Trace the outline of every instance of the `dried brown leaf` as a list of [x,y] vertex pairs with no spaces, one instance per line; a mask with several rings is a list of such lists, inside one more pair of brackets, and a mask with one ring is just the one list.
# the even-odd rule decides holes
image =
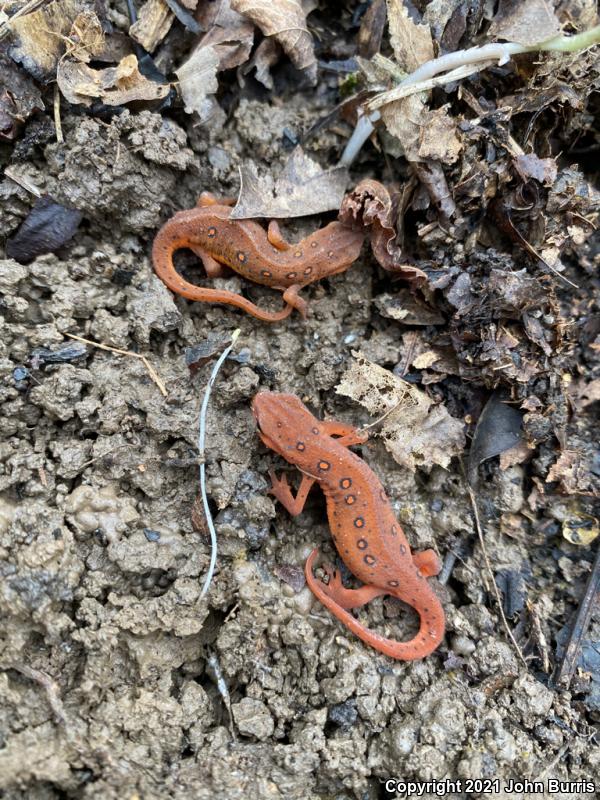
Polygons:
[[571,494],[590,491],[590,475],[582,453],[576,450],[565,449],[561,453],[558,459],[550,468],[546,479],[546,483],[558,481],[565,492]]
[[560,24],[554,13],[552,6],[545,0],[500,0],[498,10],[490,26],[489,34],[492,38],[516,42],[527,46],[536,44],[557,36],[560,32]]
[[418,146],[418,158],[423,159],[432,159],[447,164],[453,163],[457,160],[462,149],[462,144],[457,134],[457,125],[456,120],[452,119],[448,112],[449,106],[448,104],[433,111],[427,111],[421,119]]
[[93,99],[100,99],[107,105],[121,105],[134,101],[147,101],[160,99],[166,96],[170,88],[168,84],[159,84],[147,79],[139,72],[137,58],[134,54],[124,57],[117,66],[99,70],[93,69],[81,62],[66,60],[60,62],[57,73],[57,83],[64,97],[73,104],[90,105]]
[[418,24],[414,22],[402,0],[387,0],[388,12],[388,22],[390,34],[390,39],[396,60],[400,66],[408,72],[412,72],[423,63],[434,58],[433,43],[429,26],[424,24]]
[[199,115],[201,120],[205,120],[210,115],[212,108],[212,102],[206,98],[216,92],[218,87],[217,74],[219,66],[219,57],[214,46],[199,46],[192,54],[188,60],[175,71],[177,75],[186,113],[190,114],[195,112]]
[[360,225],[369,232],[373,254],[381,266],[387,270],[401,273],[408,278],[425,278],[425,274],[419,269],[402,262],[402,252],[396,241],[397,235],[395,220],[396,216],[391,196],[387,188],[380,182],[370,179],[364,179],[354,189],[345,196],[340,209],[340,220],[350,226]]
[[339,209],[344,193],[348,178],[347,170],[341,166],[324,170],[315,162],[306,156],[301,147],[296,147],[292,153],[279,177],[275,181],[270,174],[259,176],[255,164],[251,161],[240,169],[241,184],[240,195],[231,215],[232,220],[257,217],[281,218],[298,217]]
[[300,0],[231,0],[231,8],[253,21],[266,37],[274,37],[280,44],[296,68],[306,70],[311,79],[316,80],[317,64],[312,37],[307,27],[306,18],[307,14],[304,9]]
[[164,0],[147,0],[138,11],[138,19],[129,27],[129,35],[147,51],[152,53],[169,32],[175,17]]
[[105,47],[105,38],[101,23],[96,14],[90,11],[82,11],[75,19],[69,33],[66,51],[67,56],[86,63],[103,52]]
[[444,317],[435,309],[426,304],[423,300],[417,297],[407,289],[402,289],[394,294],[387,293],[377,296],[374,302],[382,316],[399,321],[407,325],[427,326],[434,325],[440,325],[445,322]]
[[549,186],[553,184],[557,176],[557,165],[555,160],[551,158],[539,158],[535,153],[518,155],[514,159],[515,168],[523,180],[533,178],[539,182]]
[[368,361],[359,353],[354,353],[356,359],[335,389],[337,393],[355,399],[373,415],[385,416],[381,423],[379,433],[392,457],[400,464],[414,471],[418,467],[430,467],[436,464],[446,468],[453,456],[463,452],[465,444],[464,423],[450,416],[445,406],[441,404],[436,405],[424,392],[385,369]]
[[231,8],[230,0],[222,0],[217,3],[209,3],[205,5],[199,18],[199,22],[206,31],[199,43],[198,48],[211,46],[219,59],[219,70],[231,69],[243,64],[248,60],[254,41],[254,25],[241,14]]

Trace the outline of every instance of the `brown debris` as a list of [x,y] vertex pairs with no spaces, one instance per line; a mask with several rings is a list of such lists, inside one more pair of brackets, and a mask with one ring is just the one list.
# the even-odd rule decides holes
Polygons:
[[260,29],[265,36],[275,38],[281,46],[297,69],[306,71],[311,80],[316,81],[316,70],[317,66],[312,37],[307,27],[306,18],[307,14],[300,0],[230,0],[232,9],[247,17]]
[[240,169],[241,188],[239,197],[230,217],[240,219],[257,217],[272,218],[283,218],[304,216],[339,209],[347,182],[347,172],[345,168],[335,167],[324,170],[304,153],[301,147],[296,147],[292,153],[279,177],[275,179],[269,174],[259,177],[254,162],[249,162]]
[[398,245],[395,221],[398,212],[397,203],[401,198],[400,194],[395,194],[396,208],[388,189],[380,182],[370,179],[364,179],[343,200],[339,215],[341,221],[350,226],[360,225],[369,232],[372,251],[379,264],[386,270],[400,273],[404,276],[412,279],[425,278],[424,273],[419,269],[402,261],[402,248]]

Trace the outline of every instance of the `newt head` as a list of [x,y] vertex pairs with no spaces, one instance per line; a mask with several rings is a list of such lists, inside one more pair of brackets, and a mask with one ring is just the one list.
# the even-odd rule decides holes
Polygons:
[[256,394],[252,402],[252,410],[257,423],[260,438],[266,446],[285,457],[289,450],[290,440],[295,440],[299,432],[313,428],[320,424],[299,399],[295,395],[267,391]]

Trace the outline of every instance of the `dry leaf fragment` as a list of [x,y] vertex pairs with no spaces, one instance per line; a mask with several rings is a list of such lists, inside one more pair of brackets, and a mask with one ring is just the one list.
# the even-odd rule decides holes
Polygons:
[[9,55],[16,62],[21,64],[36,79],[44,82],[54,78],[57,65],[66,48],[66,39],[74,21],[83,8],[80,0],[55,0],[39,10],[8,22],[8,27],[12,34],[13,43],[9,48]]
[[241,187],[239,197],[231,215],[232,220],[259,217],[287,218],[304,216],[339,209],[344,193],[348,178],[347,170],[341,166],[324,170],[304,153],[301,147],[296,147],[292,153],[279,177],[275,181],[269,173],[263,177],[259,176],[253,161],[240,168]]
[[304,9],[300,0],[231,0],[231,8],[253,21],[266,37],[274,37],[279,43],[297,69],[306,71],[311,80],[316,81],[317,65],[312,37],[307,27],[306,19],[307,13]]
[[224,0],[218,3],[209,3],[203,8],[198,20],[206,32],[188,59],[176,70],[186,113],[196,112],[202,121],[208,120],[213,111],[215,102],[211,96],[218,90],[217,73],[222,70],[234,68],[246,62],[250,54],[254,40],[254,25],[231,8],[229,0]]
[[418,145],[418,158],[423,159],[432,159],[448,164],[453,163],[457,160],[462,149],[462,144],[457,134],[456,121],[451,118],[448,112],[449,104],[432,111],[427,111],[423,115],[420,125]]
[[414,22],[402,0],[387,0],[390,39],[396,60],[401,67],[408,73],[412,72],[423,63],[434,58],[433,43],[429,26],[424,24],[418,24]]
[[418,467],[430,467],[436,464],[446,468],[453,456],[462,453],[465,445],[464,423],[450,416],[445,406],[435,403],[423,392],[411,384],[397,377],[387,370],[370,362],[359,353],[353,353],[356,359],[335,389],[337,393],[355,399],[372,414],[380,416],[386,415],[381,424],[379,433],[392,457],[400,464],[414,471]]
[[349,226],[361,225],[364,229],[369,231],[372,251],[376,259],[384,269],[397,272],[409,279],[424,279],[426,274],[416,267],[402,262],[402,250],[397,242],[396,221],[398,213],[389,191],[382,183],[371,179],[364,179],[354,189],[345,196],[340,209],[339,219]]
[[582,453],[576,450],[565,449],[561,453],[556,462],[550,467],[546,479],[546,483],[558,481],[565,492],[569,494],[574,494],[580,492],[587,492],[590,488],[590,476]]
[[164,0],[147,0],[138,11],[138,19],[129,27],[129,34],[133,40],[139,43],[147,52],[152,53],[169,32],[175,17]]
[[122,59],[117,66],[100,70],[92,69],[84,63],[66,60],[60,62],[57,73],[57,83],[62,93],[69,102],[76,104],[91,105],[92,99],[98,98],[108,105],[121,105],[129,102],[142,100],[146,101],[161,99],[167,95],[170,88],[168,84],[159,84],[149,80],[139,73],[137,57],[132,54]]
[[515,168],[523,180],[532,178],[548,186],[552,185],[556,179],[557,175],[557,165],[555,160],[551,158],[539,158],[535,153],[518,155],[514,160]]
[[66,56],[86,63],[103,52],[105,47],[105,38],[101,23],[96,14],[90,11],[82,11],[75,19],[67,38]]
[[219,65],[219,57],[212,46],[197,48],[188,60],[175,71],[179,81],[180,90],[184,103],[185,112],[189,114],[196,112],[203,121],[210,115],[212,104],[208,97],[217,91],[218,85],[216,76]]
[[489,35],[496,39],[502,39],[527,46],[536,44],[557,36],[560,32],[560,25],[550,5],[544,0],[501,0],[499,7],[490,27]]

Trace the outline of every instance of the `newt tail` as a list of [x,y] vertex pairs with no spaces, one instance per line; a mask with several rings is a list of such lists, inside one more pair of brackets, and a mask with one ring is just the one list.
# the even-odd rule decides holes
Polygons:
[[[305,576],[309,587],[321,603],[351,631],[363,641],[385,655],[398,660],[416,660],[428,655],[438,647],[444,637],[445,627],[445,617],[442,605],[436,595],[430,590],[426,599],[421,596],[413,606],[420,618],[420,629],[412,640],[401,642],[384,637],[365,626],[348,611],[338,605],[327,593],[322,582],[316,579],[313,574],[313,567],[319,551],[315,548],[309,556],[305,565]],[[390,591],[390,595],[403,599]]]

